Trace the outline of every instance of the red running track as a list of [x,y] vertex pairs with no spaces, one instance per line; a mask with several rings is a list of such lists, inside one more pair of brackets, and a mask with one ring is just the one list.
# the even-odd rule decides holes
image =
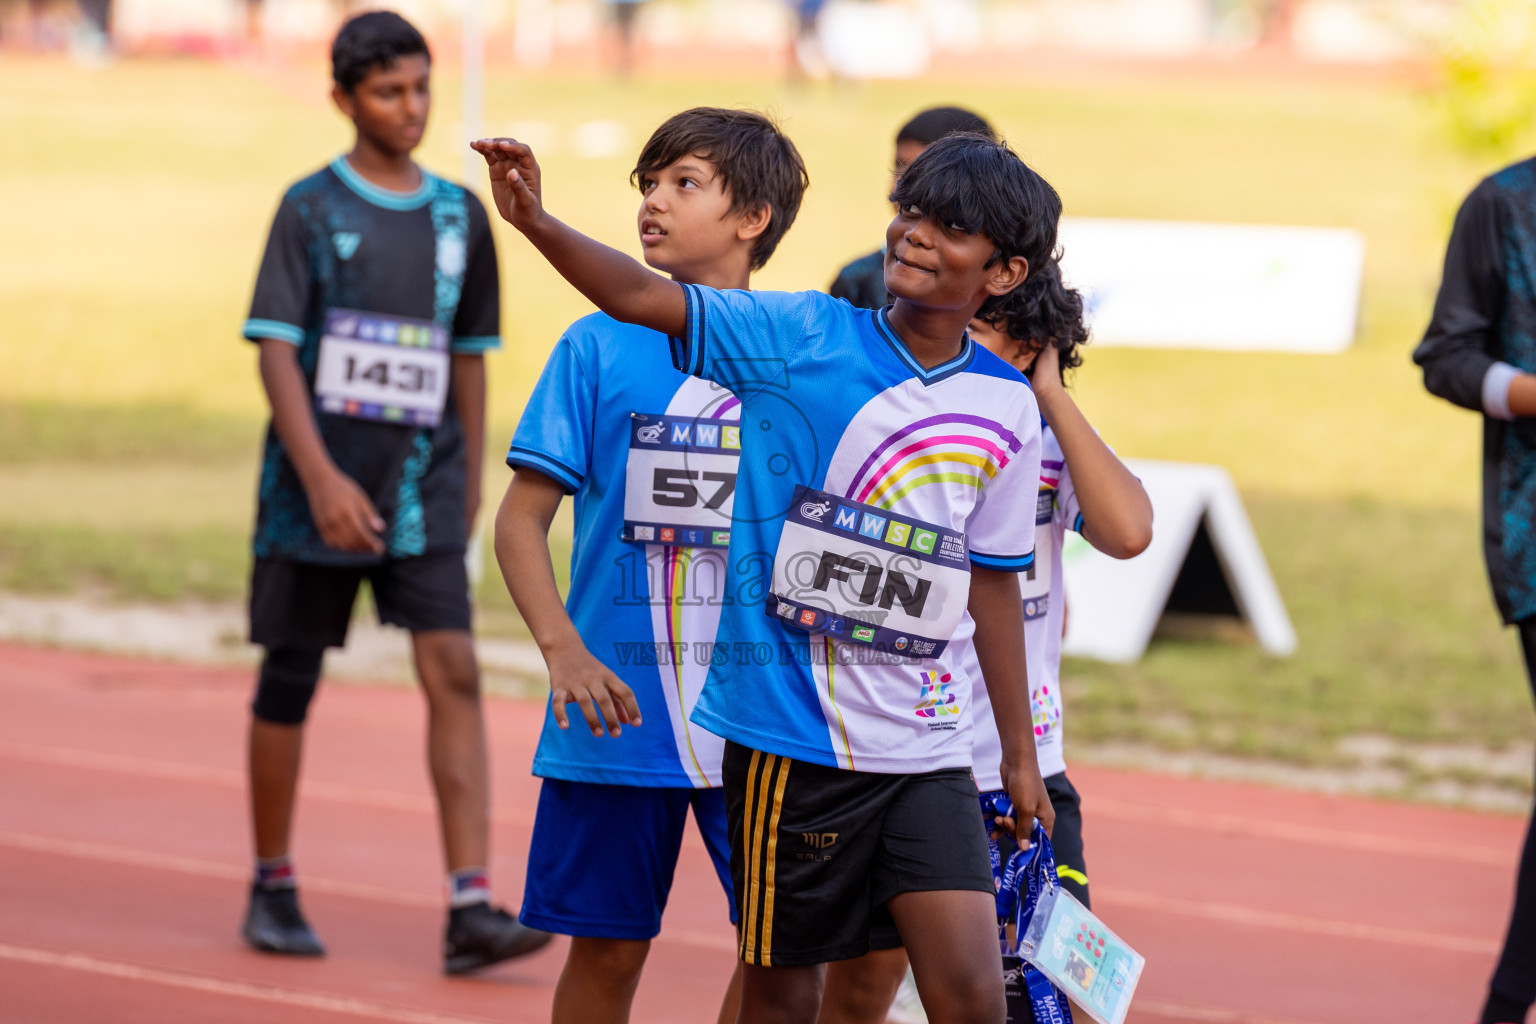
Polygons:
[[[545,1022],[565,944],[468,980],[440,976],[441,864],[423,755],[423,711],[419,696],[405,689],[329,686],[313,713],[295,854],[309,914],[331,949],[324,961],[291,961],[247,952],[236,935],[249,871],[242,760],[250,675],[245,672],[0,645],[0,1021],[10,1024],[228,1022],[453,1024]],[[1472,1019],[1505,922],[1522,824],[1517,818],[1081,767],[1072,770],[1083,800],[1096,910],[1149,958],[1131,1020],[1137,1023],[1326,1024],[1461,1022]],[[635,1024],[710,1023],[734,958],[725,905],[701,842],[689,833],[670,907],[636,999]],[[493,882],[506,902],[517,906],[538,783],[527,774],[542,709],[527,701],[489,703],[495,781]]]

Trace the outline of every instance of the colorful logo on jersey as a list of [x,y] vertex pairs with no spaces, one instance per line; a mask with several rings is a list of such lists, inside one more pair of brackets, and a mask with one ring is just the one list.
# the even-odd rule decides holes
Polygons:
[[921,673],[922,680],[918,702],[914,706],[915,713],[918,717],[932,719],[959,715],[961,709],[956,697],[950,690],[952,683],[952,676],[948,673],[940,674],[933,670],[926,670]]
[[1061,708],[1051,687],[1043,684],[1033,695],[1032,717],[1035,736],[1042,739],[1059,725],[1062,715]]
[[807,628],[813,627],[816,623],[819,614],[814,610],[810,609],[803,609],[800,613],[798,619],[800,625]]
[[721,546],[729,544],[730,535],[730,531],[712,531],[712,544],[716,546]]
[[331,236],[338,258],[344,261],[348,260],[354,255],[360,244],[360,232],[336,232]]
[[666,544],[673,543],[675,539],[675,528],[665,527],[660,529],[660,542]]
[[931,484],[957,484],[982,489],[1022,448],[1022,441],[1002,423],[970,414],[951,413],[924,418],[890,435],[874,449],[855,474],[845,496],[887,510],[919,487]]
[[859,641],[869,643],[873,642],[875,635],[875,630],[870,627],[855,627],[852,631],[852,638]]

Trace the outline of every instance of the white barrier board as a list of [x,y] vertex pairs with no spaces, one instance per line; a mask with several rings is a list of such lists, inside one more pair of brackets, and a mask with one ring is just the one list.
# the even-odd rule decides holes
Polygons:
[[1064,279],[1084,293],[1094,342],[1099,345],[1331,353],[1348,349],[1356,333],[1365,244],[1358,231],[1335,229],[1063,217],[1059,231]]
[[1126,464],[1142,481],[1154,509],[1154,538],[1148,549],[1136,558],[1120,561],[1099,552],[1073,533],[1062,555],[1068,624],[1062,646],[1065,654],[1124,664],[1141,658],[1165,609],[1237,615],[1250,625],[1263,649],[1280,657],[1295,652],[1296,635],[1236,489],[1226,469],[1216,466],[1127,459]]

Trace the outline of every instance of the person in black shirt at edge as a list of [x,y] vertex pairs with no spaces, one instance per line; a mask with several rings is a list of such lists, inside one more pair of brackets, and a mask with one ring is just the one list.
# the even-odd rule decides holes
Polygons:
[[[976,132],[996,139],[996,133],[986,120],[971,111],[956,107],[939,107],[925,110],[915,116],[898,131],[895,141],[893,180],[900,177],[907,166],[932,144],[947,135],[959,132]],[[835,298],[842,298],[860,308],[880,309],[889,303],[884,283],[884,245],[878,249],[849,263],[840,271],[827,292]]]
[[424,171],[412,161],[430,110],[430,54],[421,33],[396,14],[375,10],[347,21],[333,43],[333,100],[357,129],[353,150],[289,188],[274,217],[243,335],[260,346],[260,373],[272,411],[261,472],[250,601],[251,640],[265,649],[251,711],[249,760],[256,869],[242,935],[262,952],[318,957],[325,949],[300,911],[289,846],[305,721],[327,648],[343,646],[359,584],[367,578],[380,620],[408,629],[428,708],[428,751],[449,875],[444,970],[455,975],[536,950],[551,938],[491,903],[487,871],[489,832],[487,752],[471,623],[466,546],[479,505],[485,399],[484,352],[500,346],[498,266],[487,215],[473,193]]
[[[1528,674],[1536,694],[1536,446],[1536,296],[1530,284],[1536,280],[1536,159],[1528,159],[1487,177],[1468,196],[1457,215],[1448,247],[1443,276],[1430,324],[1414,355],[1429,392],[1483,416],[1483,518],[1484,552],[1494,596],[1504,622],[1517,627]],[[1501,957],[1492,977],[1479,1024],[1523,1024],[1536,997],[1536,822],[1534,818],[1526,839],[1518,873],[1513,910]]]

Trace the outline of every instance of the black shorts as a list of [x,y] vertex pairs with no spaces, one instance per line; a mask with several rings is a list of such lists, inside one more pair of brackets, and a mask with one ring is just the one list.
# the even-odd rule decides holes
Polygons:
[[731,843],[731,868],[738,911],[738,952],[743,963],[766,966],[801,966],[859,957],[871,949],[871,933],[891,923],[883,904],[906,892],[952,890],[994,891],[985,834],[978,824],[977,789],[968,768],[907,775],[849,771],[767,754],[727,741],[722,765]]
[[1084,856],[1083,828],[1079,794],[1064,772],[1044,778],[1044,783],[1055,813],[1055,822],[1051,837],[1059,883],[1086,907],[1089,903],[1088,877]]
[[445,551],[368,566],[332,566],[258,557],[253,566],[250,597],[250,641],[264,647],[314,650],[344,646],[358,588],[363,579],[368,579],[380,621],[415,632],[471,629],[471,611],[467,573],[463,552]]

